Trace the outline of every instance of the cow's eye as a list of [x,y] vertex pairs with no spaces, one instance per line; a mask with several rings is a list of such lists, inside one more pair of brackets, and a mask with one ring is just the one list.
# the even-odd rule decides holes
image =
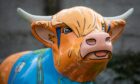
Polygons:
[[111,29],[110,23],[108,26],[107,33],[109,33]]
[[68,27],[65,27],[63,30],[64,35],[65,34],[69,34],[68,33],[72,32],[72,29]]
[[102,23],[102,29],[105,33],[105,23]]

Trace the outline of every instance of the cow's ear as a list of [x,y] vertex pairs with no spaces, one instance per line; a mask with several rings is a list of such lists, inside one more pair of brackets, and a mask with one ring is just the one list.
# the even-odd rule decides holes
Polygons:
[[107,32],[111,35],[111,39],[113,43],[114,42],[119,38],[123,31],[126,23],[125,20],[119,19],[118,20],[114,20],[108,21],[108,28]]
[[45,21],[35,21],[37,22],[33,22],[31,26],[32,26],[32,33],[35,37],[36,38],[48,47],[52,47],[52,46],[54,43],[54,36],[55,38],[54,32],[53,32],[50,30],[51,28],[50,29],[51,25],[50,27],[49,22]]

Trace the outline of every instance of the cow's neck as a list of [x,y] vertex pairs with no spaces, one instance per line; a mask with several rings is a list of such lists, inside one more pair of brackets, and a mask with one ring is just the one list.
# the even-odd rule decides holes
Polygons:
[[[57,53],[60,51],[55,52],[54,50],[54,61],[55,65],[54,65],[59,73],[60,73],[72,80],[80,82],[90,81],[94,81],[99,73],[106,67],[107,62],[106,62],[108,59],[93,61],[93,60],[86,61],[79,58],[74,54],[69,58],[62,56],[64,55],[60,56],[59,55],[61,54]],[[70,61],[71,59],[71,63]]]
[[[44,78],[52,78],[53,81],[55,78],[55,82],[56,81],[59,82],[57,81],[62,82],[59,84],[63,83],[61,84],[65,83],[63,84],[81,84],[81,82],[78,82],[70,80],[69,78],[62,75],[57,71],[54,65],[53,56],[53,54],[48,55],[50,56],[47,55],[48,53],[48,52],[46,52],[46,56],[43,58],[45,58],[44,61],[45,59],[44,63],[46,63],[45,68],[44,66],[45,72],[46,76],[45,74],[46,77]],[[91,84],[94,82],[82,82],[85,84]],[[52,49],[49,48],[49,54],[50,53],[52,53]],[[52,83],[52,84],[56,84],[54,83]],[[48,76],[48,74],[49,74],[49,75]],[[51,84],[51,83],[50,83],[50,84]]]

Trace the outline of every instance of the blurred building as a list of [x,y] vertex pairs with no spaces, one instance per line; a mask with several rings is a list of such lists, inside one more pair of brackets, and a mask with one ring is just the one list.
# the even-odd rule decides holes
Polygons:
[[26,11],[30,12],[34,14],[43,14],[43,9],[44,5],[43,4],[43,0],[0,0],[0,12],[1,10],[0,17],[0,58],[4,58],[9,55],[13,53],[20,52],[18,51],[30,50],[40,48],[42,47],[42,44],[35,39],[31,34],[30,29],[30,24],[20,18],[17,14],[16,10],[19,6],[20,7],[27,10]]

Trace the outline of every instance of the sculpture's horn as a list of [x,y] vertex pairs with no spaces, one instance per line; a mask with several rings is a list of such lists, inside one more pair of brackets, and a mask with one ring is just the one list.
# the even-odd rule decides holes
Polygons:
[[52,19],[52,16],[43,16],[33,15],[26,12],[22,9],[21,8],[17,8],[17,11],[20,16],[30,22],[41,20],[47,20],[48,21]]
[[122,19],[126,19],[133,13],[134,9],[135,8],[130,8],[128,11],[121,15],[113,17],[104,17],[104,18],[109,20]]

